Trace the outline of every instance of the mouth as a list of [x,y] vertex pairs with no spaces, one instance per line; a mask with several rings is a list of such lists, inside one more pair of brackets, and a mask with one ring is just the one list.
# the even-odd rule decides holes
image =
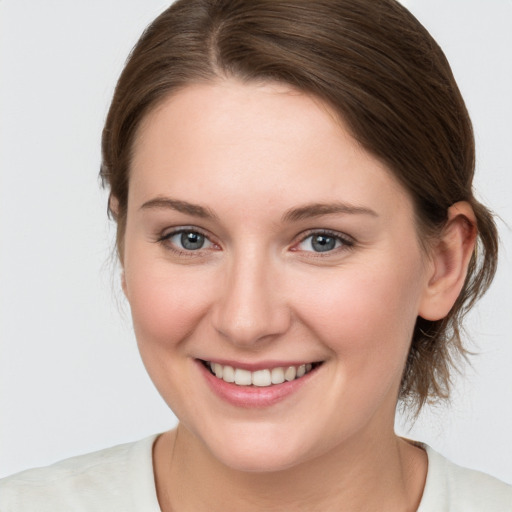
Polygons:
[[209,361],[199,360],[207,370],[218,379],[231,384],[246,387],[270,387],[285,383],[295,381],[300,379],[312,372],[322,364],[322,362],[314,362],[297,365],[283,366],[259,369],[255,371],[244,369]]

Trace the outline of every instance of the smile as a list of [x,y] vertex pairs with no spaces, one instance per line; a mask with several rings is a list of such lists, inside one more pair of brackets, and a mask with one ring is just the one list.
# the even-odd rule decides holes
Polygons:
[[244,369],[207,361],[202,362],[213,375],[227,383],[233,383],[239,386],[246,386],[267,387],[297,380],[310,372],[322,363],[307,363],[295,366],[288,366],[265,369],[260,369],[255,371],[251,371]]

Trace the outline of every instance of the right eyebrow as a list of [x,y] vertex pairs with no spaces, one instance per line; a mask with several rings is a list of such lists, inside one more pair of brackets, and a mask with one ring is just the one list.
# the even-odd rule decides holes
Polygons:
[[292,209],[286,212],[283,217],[283,221],[288,222],[296,222],[306,218],[321,217],[321,216],[339,214],[357,214],[368,215],[374,217],[380,217],[373,209],[337,202],[332,203],[317,203],[309,204]]
[[181,200],[177,200],[169,197],[158,196],[144,203],[140,208],[141,210],[146,209],[169,209],[197,217],[208,219],[216,219],[217,215],[209,208],[196,204]]

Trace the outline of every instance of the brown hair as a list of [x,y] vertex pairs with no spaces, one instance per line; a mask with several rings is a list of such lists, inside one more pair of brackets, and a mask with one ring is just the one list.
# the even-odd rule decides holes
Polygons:
[[126,216],[131,152],[135,135],[142,119],[173,92],[192,83],[213,81],[230,76],[245,81],[280,81],[322,99],[337,111],[357,141],[367,150],[384,162],[413,197],[420,237],[427,240],[443,227],[449,206],[464,199],[471,204],[476,215],[479,238],[463,290],[448,316],[438,322],[418,318],[401,384],[400,398],[420,409],[426,401],[448,398],[451,369],[458,356],[466,354],[460,335],[462,317],[488,287],[495,273],[497,257],[497,232],[491,213],[474,198],[472,188],[475,160],[472,126],[465,105],[443,52],[424,27],[396,0],[178,0],[149,25],[134,48],[119,79],[103,132],[101,177],[116,202],[115,212],[108,208],[118,223],[117,247],[121,259]]

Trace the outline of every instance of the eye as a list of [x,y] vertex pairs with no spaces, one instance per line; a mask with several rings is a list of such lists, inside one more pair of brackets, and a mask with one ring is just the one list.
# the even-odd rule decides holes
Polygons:
[[[201,233],[191,232],[183,232],[174,236],[170,239],[172,242],[174,238],[180,239],[179,242],[183,248],[187,250],[197,250],[202,248],[205,244],[206,238]],[[176,243],[178,239],[173,242]]]
[[297,250],[309,252],[322,253],[330,252],[342,248],[348,248],[354,246],[353,241],[342,235],[330,232],[320,231],[322,232],[315,232],[310,234],[301,240],[300,243],[295,246]]
[[193,252],[212,248],[215,244],[209,240],[207,236],[197,230],[180,228],[181,229],[170,232],[161,237],[158,241],[168,246],[173,250],[179,252]]

